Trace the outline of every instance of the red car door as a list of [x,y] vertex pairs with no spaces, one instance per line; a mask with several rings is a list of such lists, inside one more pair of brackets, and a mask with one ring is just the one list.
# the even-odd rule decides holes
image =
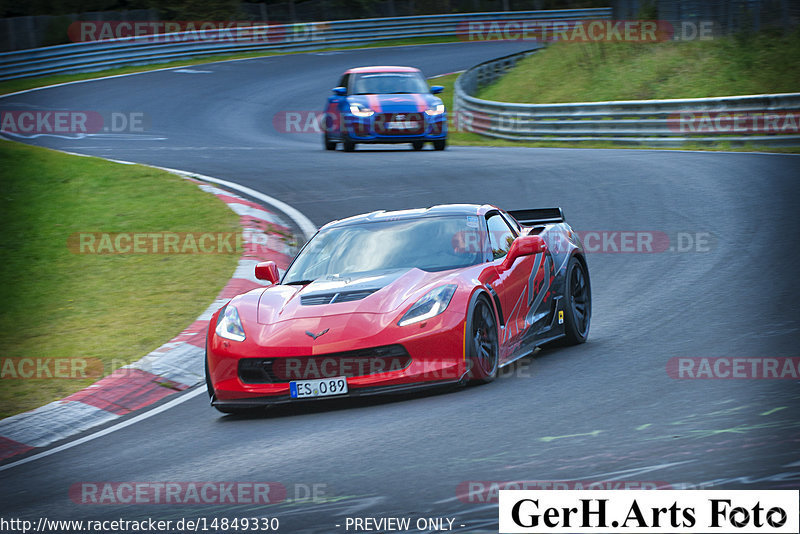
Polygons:
[[486,218],[490,244],[495,264],[496,279],[490,283],[501,305],[504,326],[499,333],[500,347],[500,364],[530,349],[525,342],[526,334],[534,324],[545,318],[551,306],[550,284],[552,280],[552,259],[549,253],[545,252],[519,257],[510,263],[505,259],[512,243],[518,236],[516,229],[512,228],[498,212],[490,212]]

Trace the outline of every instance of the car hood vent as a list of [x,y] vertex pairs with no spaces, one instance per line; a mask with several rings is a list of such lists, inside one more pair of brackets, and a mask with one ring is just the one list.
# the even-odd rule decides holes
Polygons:
[[345,291],[321,293],[301,296],[301,305],[320,305],[336,303],[351,302],[363,299],[375,292],[378,288],[373,289],[369,289]]

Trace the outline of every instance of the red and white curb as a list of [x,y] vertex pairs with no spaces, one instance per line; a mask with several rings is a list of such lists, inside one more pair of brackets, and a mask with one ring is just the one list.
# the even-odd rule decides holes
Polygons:
[[283,271],[293,256],[293,248],[284,237],[292,234],[288,225],[279,217],[262,206],[230,192],[197,180],[182,172],[175,173],[197,184],[201,189],[218,197],[239,215],[243,234],[244,252],[232,277],[212,304],[190,325],[174,338],[137,361],[119,369],[85,389],[36,409],[0,420],[0,461],[36,448],[43,447],[96,426],[110,422],[204,381],[204,346],[208,319],[233,296],[266,285],[254,277],[254,267],[259,261],[274,260]]

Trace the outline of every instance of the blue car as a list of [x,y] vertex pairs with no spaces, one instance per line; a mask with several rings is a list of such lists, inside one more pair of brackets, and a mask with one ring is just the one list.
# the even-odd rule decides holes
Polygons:
[[344,151],[353,151],[357,143],[410,143],[415,150],[421,150],[426,142],[432,142],[434,150],[445,150],[447,134],[447,114],[442,100],[435,95],[441,93],[444,87],[435,85],[430,87],[419,69],[408,67],[384,66],[351,68],[343,74],[339,84],[328,98],[323,124],[324,147],[328,150],[335,150],[337,143],[342,143]]

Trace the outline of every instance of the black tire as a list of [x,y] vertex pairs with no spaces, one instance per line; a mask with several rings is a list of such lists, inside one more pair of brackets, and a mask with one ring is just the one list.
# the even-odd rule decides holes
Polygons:
[[447,144],[446,139],[443,139],[439,140],[434,140],[433,143],[434,150],[440,151],[445,150]]
[[424,146],[424,142],[422,141],[413,141],[412,144],[413,150],[417,151],[422,150]]
[[590,280],[585,265],[576,256],[572,256],[568,264],[565,279],[564,312],[564,318],[565,336],[562,341],[564,345],[574,345],[586,342],[589,331],[591,316],[591,293]]
[[466,352],[467,358],[470,362],[470,381],[477,383],[488,383],[496,379],[499,361],[499,348],[497,324],[494,311],[488,299],[479,293],[472,298],[467,320],[466,339]]
[[336,148],[336,142],[330,140],[328,135],[327,132],[324,135],[324,146],[325,150],[330,150],[328,151],[335,150]]
[[345,139],[343,142],[343,150],[346,152],[353,152],[355,149],[355,142],[351,141]]

